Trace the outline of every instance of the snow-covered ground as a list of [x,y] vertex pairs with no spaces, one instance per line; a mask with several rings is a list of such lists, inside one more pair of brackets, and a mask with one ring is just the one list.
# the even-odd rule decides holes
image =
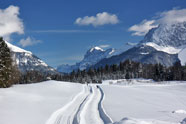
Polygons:
[[134,80],[114,80],[104,81],[104,83],[100,85],[90,84],[91,85],[73,83],[53,81],[49,81],[35,84],[21,85],[16,85],[10,88],[4,89],[0,89],[0,124],[112,124],[181,124],[186,124],[186,82],[161,82],[161,84],[157,84],[151,80],[136,79]]
[[50,117],[52,113],[60,108],[65,105],[73,99],[73,97],[83,90],[83,86],[79,84],[53,81],[48,81],[46,82],[39,83],[35,84],[21,85],[16,85],[10,88],[4,89],[0,88],[0,124],[45,124],[45,123]]
[[[109,80],[111,81],[105,81],[103,85],[101,87],[103,90],[105,94],[105,98],[103,102],[103,105],[105,109],[108,114],[116,124],[178,124],[183,121],[184,118],[186,118],[186,83],[180,82],[161,82],[162,84],[151,83],[147,82],[150,80],[145,80],[141,81],[147,83],[140,83],[136,80],[131,80],[127,83],[126,80],[113,81]],[[108,84],[110,83],[111,85]]]

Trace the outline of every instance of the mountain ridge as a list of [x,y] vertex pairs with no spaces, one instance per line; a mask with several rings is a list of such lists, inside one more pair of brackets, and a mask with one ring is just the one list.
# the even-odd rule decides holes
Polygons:
[[103,49],[97,46],[96,46],[94,47],[93,47],[88,50],[87,51],[85,55],[84,56],[83,60],[73,65],[64,64],[57,67],[57,70],[60,72],[69,73],[73,71],[74,70],[79,70],[77,69],[83,70],[88,68],[95,64],[99,61],[104,58],[107,58],[111,56],[115,53],[115,49],[111,48],[110,48],[106,50]]
[[20,73],[24,73],[28,71],[37,71],[41,72],[45,74],[57,74],[58,72],[53,68],[49,66],[43,61],[31,52],[18,47],[6,41],[5,42],[9,48],[12,53],[12,57],[14,62],[15,62],[18,67],[18,69],[22,72]]

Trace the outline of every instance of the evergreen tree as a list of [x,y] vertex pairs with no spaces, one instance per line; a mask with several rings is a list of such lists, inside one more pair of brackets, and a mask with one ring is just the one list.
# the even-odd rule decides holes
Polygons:
[[20,75],[20,74],[15,64],[13,64],[13,60],[12,59],[10,50],[5,42],[1,36],[0,41],[0,87],[7,88],[5,87],[9,87],[13,84],[18,83]]

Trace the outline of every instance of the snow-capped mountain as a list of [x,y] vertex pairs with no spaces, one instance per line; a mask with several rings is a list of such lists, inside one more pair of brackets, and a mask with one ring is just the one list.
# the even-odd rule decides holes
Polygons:
[[108,57],[112,56],[112,55],[115,51],[115,50],[111,48],[106,50],[101,49],[103,48],[97,47],[93,47],[95,48],[92,48],[89,50],[87,52],[84,57],[84,58],[79,64],[80,71],[81,70],[86,69],[86,68],[91,66],[95,64],[99,61],[104,58],[108,58]]
[[60,72],[69,73],[73,71],[74,70],[79,70],[77,69],[83,70],[88,68],[95,64],[99,61],[104,58],[107,58],[111,56],[115,53],[115,49],[109,48],[111,49],[103,50],[102,48],[95,46],[97,47],[94,47],[88,50],[84,56],[83,60],[78,63],[74,64],[76,65],[71,65],[65,64],[67,65],[61,65],[57,67],[57,70]]
[[58,72],[55,69],[49,66],[43,61],[33,54],[31,53],[33,52],[27,51],[25,50],[13,45],[10,43],[6,41],[5,41],[12,53],[13,58],[14,62],[18,65],[19,70],[23,73],[27,71],[34,70],[39,71],[46,74],[50,73],[51,74],[55,74]]
[[168,66],[174,65],[173,64],[178,61],[178,55],[176,54],[170,54],[160,51],[158,51],[154,48],[149,46],[143,45],[139,45],[141,46],[136,46],[118,55],[112,56],[113,57],[103,59],[93,66],[96,67],[104,67],[107,63],[107,65],[118,64],[121,62],[123,62],[128,59],[138,62],[150,64],[149,63],[153,64],[160,63],[163,65]]
[[186,62],[186,22],[182,22],[184,23],[177,23],[169,25],[167,24],[162,24],[157,27],[152,29],[146,34],[144,38],[139,44],[128,50],[127,51],[115,56],[108,58],[102,60],[95,65],[95,67],[105,66],[107,64],[119,64],[119,62],[124,61],[128,59],[139,62],[146,63],[150,63],[154,64],[157,63],[161,63],[162,65],[169,66],[173,65],[173,64],[178,61],[182,61],[181,62],[183,66]]
[[114,64],[118,64],[122,61],[124,61],[128,59],[139,62],[146,63],[151,63],[153,64],[160,63],[165,66],[172,66],[175,62],[180,61],[184,64],[185,64],[186,52],[186,22],[182,22],[184,23],[167,24],[162,24],[157,27],[152,29],[145,35],[144,39],[137,44],[133,45],[133,47],[125,51],[119,50],[109,49],[105,51],[99,47],[95,47],[89,50],[84,57],[84,59],[80,62],[75,65],[71,66],[59,66],[58,69],[59,71],[68,70],[72,71],[73,69],[77,70],[76,69],[80,68],[81,70],[91,66],[96,67],[104,66],[107,64],[109,65]]
[[186,22],[181,22],[183,23],[166,24],[162,24],[160,25],[156,28],[154,28],[149,31],[141,42],[141,44],[145,44],[154,48],[159,51],[162,51],[171,54],[178,54],[185,46],[186,48]]

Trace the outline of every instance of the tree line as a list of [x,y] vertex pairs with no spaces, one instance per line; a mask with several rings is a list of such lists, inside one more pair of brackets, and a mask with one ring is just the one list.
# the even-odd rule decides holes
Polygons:
[[135,62],[130,60],[126,60],[126,61],[120,63],[119,65],[115,64],[111,65],[107,65],[103,67],[95,68],[90,68],[87,70],[79,71],[81,70],[73,71],[72,73],[68,74],[62,76],[60,80],[65,81],[73,82],[86,83],[84,82],[91,83],[100,83],[103,81],[101,80],[118,79],[126,79],[139,78],[152,79],[156,81],[165,81],[182,80],[186,80],[186,66],[181,66],[180,62],[176,62],[173,66],[169,67],[164,66],[160,64],[143,64],[139,62]]

